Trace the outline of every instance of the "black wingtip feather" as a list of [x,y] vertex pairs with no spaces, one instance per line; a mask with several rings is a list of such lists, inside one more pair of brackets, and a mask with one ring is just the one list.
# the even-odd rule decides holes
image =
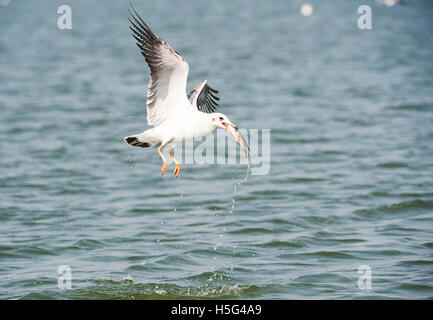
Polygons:
[[[134,21],[141,27],[139,28],[130,20],[131,23],[142,32],[145,32],[148,36],[150,38],[155,40],[159,38],[156,35],[151,29],[143,20],[134,7],[130,1],[130,5],[133,10],[135,14],[135,15],[128,9],[129,12]],[[140,20],[139,22],[137,19],[137,18]]]
[[188,99],[189,98],[192,104],[195,99],[195,104],[199,111],[210,113],[215,112],[219,104],[216,102],[221,99],[215,95],[220,91],[218,91],[208,85],[206,79],[204,86],[202,86],[200,91],[196,91],[199,89],[192,90],[188,95]]

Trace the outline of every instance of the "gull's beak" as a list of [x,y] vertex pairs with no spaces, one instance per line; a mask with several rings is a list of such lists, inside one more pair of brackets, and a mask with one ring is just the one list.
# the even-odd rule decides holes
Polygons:
[[235,130],[233,131],[238,131],[238,130],[237,126],[233,123],[226,123],[224,122],[222,123],[224,127],[227,131],[231,133],[230,128],[232,128]]

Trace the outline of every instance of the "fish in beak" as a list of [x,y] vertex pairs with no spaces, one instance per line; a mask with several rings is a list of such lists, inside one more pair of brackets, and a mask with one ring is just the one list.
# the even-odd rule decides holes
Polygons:
[[222,123],[225,129],[226,130],[234,137],[236,141],[244,152],[246,156],[248,164],[247,172],[245,178],[244,176],[243,182],[247,181],[250,169],[250,160],[249,147],[247,143],[234,123]]

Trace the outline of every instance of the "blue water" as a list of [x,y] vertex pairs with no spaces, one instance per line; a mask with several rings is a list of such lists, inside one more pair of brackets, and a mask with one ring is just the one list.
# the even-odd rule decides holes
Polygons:
[[[314,13],[306,18],[299,13],[303,1],[138,1],[133,2],[149,26],[189,62],[189,89],[204,78],[221,93],[220,110],[241,128],[270,129],[271,165],[268,175],[252,175],[247,183],[235,186],[245,173],[245,165],[211,165],[183,164],[179,178],[173,177],[171,165],[163,178],[160,174],[161,161],[155,150],[134,149],[123,142],[123,137],[146,129],[145,99],[149,72],[128,30],[128,1],[12,1],[0,9],[0,299],[195,299],[208,298],[305,299],[433,299],[433,44],[432,1],[409,1],[389,7],[370,1],[313,1]],[[357,9],[362,3],[372,6],[373,30],[359,30]],[[57,29],[57,7],[66,3],[72,8],[72,30]],[[72,289],[58,288],[58,266],[69,265],[72,273]],[[358,288],[358,268],[363,265],[370,266],[372,290]]]

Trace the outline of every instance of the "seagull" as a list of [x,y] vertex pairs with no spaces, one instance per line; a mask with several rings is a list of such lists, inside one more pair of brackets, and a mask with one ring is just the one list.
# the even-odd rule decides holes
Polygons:
[[188,64],[182,56],[171,48],[169,44],[155,34],[143,20],[131,4],[134,13],[129,10],[131,17],[127,19],[132,23],[129,27],[136,42],[150,69],[150,77],[146,102],[147,110],[147,122],[152,128],[141,133],[125,137],[124,141],[132,146],[147,149],[159,144],[157,151],[163,162],[160,174],[165,175],[167,167],[167,161],[163,154],[163,147],[170,146],[168,153],[175,163],[174,175],[178,177],[180,169],[180,164],[171,153],[174,147],[182,142],[206,136],[218,128],[224,129],[231,133],[244,151],[248,160],[248,170],[244,182],[247,179],[250,165],[249,156],[249,148],[245,140],[240,133],[236,125],[224,114],[215,112],[219,102],[218,91],[211,87],[206,80],[196,85],[190,93],[186,95],[186,87],[189,68]]

